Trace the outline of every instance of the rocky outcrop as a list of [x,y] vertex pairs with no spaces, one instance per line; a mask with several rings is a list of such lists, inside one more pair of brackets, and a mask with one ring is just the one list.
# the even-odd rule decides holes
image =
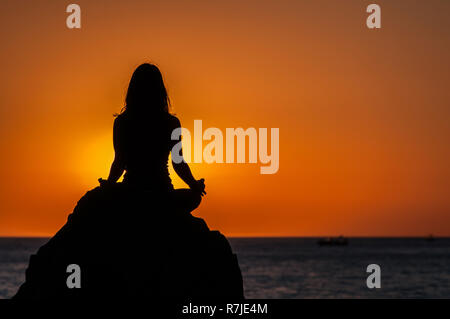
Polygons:
[[[224,297],[243,298],[243,287],[242,278],[237,259],[225,237],[217,231],[210,231],[204,220],[179,211],[170,204],[164,195],[131,189],[119,183],[108,187],[104,186],[93,189],[81,198],[67,222],[49,242],[42,246],[35,255],[31,255],[25,282],[13,298],[17,299],[80,298],[191,298],[197,297],[220,298]],[[66,281],[69,275],[66,267],[71,264],[79,265],[80,269],[81,288],[68,288]]]

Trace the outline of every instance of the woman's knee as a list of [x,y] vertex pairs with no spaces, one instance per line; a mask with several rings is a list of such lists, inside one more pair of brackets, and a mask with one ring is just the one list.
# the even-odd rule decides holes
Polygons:
[[191,191],[193,192],[193,205],[195,210],[200,204],[202,200],[202,198],[201,193],[195,191]]
[[180,208],[188,209],[189,211],[190,212],[194,210],[200,205],[202,198],[201,193],[198,192],[190,189],[177,189],[174,193],[174,199],[178,206],[182,206]]
[[189,210],[189,212],[191,212],[197,208],[198,208],[201,202],[202,198],[201,194],[200,193],[193,190],[189,190],[187,201],[189,204],[187,205]]

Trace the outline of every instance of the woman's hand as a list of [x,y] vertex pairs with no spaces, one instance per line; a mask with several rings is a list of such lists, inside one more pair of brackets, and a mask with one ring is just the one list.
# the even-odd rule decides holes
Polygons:
[[204,179],[203,178],[199,180],[197,180],[191,185],[189,185],[192,190],[197,191],[202,195],[200,196],[202,196],[206,195]]

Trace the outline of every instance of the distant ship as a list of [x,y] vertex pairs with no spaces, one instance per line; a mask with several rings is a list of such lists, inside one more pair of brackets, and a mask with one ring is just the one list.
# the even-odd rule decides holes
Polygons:
[[319,240],[318,241],[318,245],[321,246],[346,246],[348,245],[348,241],[345,237],[341,236],[333,238],[334,237],[323,238]]
[[427,241],[432,242],[436,240],[436,238],[432,235],[434,234],[431,234],[424,239]]

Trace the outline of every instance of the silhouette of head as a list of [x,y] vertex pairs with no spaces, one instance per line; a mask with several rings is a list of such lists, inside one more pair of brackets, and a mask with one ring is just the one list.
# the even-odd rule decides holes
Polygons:
[[125,109],[126,110],[131,113],[142,113],[151,114],[164,112],[168,112],[170,101],[164,83],[162,75],[157,66],[147,63],[143,63],[134,72],[131,78],[128,89],[125,102],[126,102]]

